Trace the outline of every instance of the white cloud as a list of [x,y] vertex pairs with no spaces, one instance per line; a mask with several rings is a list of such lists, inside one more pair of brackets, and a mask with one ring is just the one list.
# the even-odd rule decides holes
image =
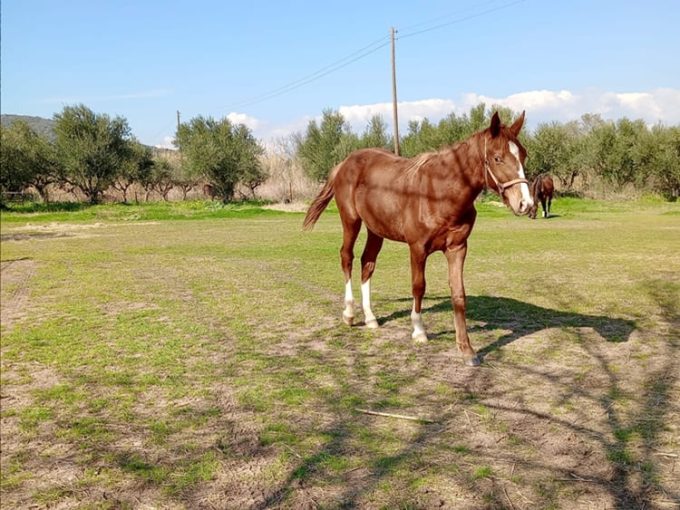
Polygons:
[[642,119],[649,125],[661,122],[667,125],[674,125],[680,123],[680,90],[670,89],[657,89],[647,92],[634,92],[618,93],[590,89],[584,91],[574,92],[566,90],[556,91],[541,90],[524,92],[500,98],[474,94],[469,94],[465,97],[470,106],[483,102],[488,105],[497,104],[511,108],[516,111],[526,110],[530,126],[535,126],[541,122],[558,121],[563,122],[577,119],[586,113],[600,114],[607,119],[617,119],[623,117],[634,119]]
[[[496,105],[508,107],[516,111],[526,110],[528,129],[534,129],[539,123],[552,121],[565,122],[578,119],[585,113],[601,114],[603,118],[615,120],[624,116],[633,119],[643,119],[649,126],[661,122],[667,125],[680,125],[680,90],[665,88],[639,92],[611,92],[594,89],[577,91],[563,90],[541,90],[525,91],[502,97],[497,97],[474,93],[466,93],[456,99],[444,98],[435,98],[398,102],[400,130],[404,134],[409,121],[427,118],[434,123],[452,113],[459,115],[469,112],[470,108],[484,102],[489,107]],[[337,108],[356,133],[363,132],[372,116],[379,115],[391,126],[393,104],[389,102],[361,105],[344,105]],[[321,120],[320,114],[316,117],[301,117],[284,125],[274,126],[261,122],[254,128],[256,136],[265,139],[283,138],[295,132],[304,131],[311,119]]]
[[[472,107],[484,102],[489,108],[493,105],[505,106],[518,112],[526,109],[528,129],[534,129],[542,122],[566,122],[579,119],[585,113],[601,114],[604,119],[618,119],[622,117],[633,119],[643,119],[649,126],[661,122],[666,125],[680,125],[680,89],[661,88],[649,91],[613,92],[591,89],[577,91],[565,90],[529,90],[502,97],[496,97],[472,92],[461,95],[457,98],[433,98],[399,102],[399,127],[402,135],[406,133],[409,121],[428,119],[432,122],[437,122],[452,113],[459,115],[467,114]],[[267,145],[288,137],[294,133],[304,132],[311,120],[321,121],[321,111],[314,116],[304,116],[295,118],[286,123],[276,124],[241,113],[233,112],[226,116],[231,122],[244,124],[253,130],[254,135]],[[392,102],[357,105],[342,105],[337,108],[355,133],[362,133],[373,115],[381,115],[391,131],[392,117]]]
[[159,148],[170,149],[176,149],[175,145],[173,144],[174,136],[168,135],[169,136],[164,136],[162,142],[158,144],[155,144],[155,147]]
[[[409,121],[416,120],[420,121],[427,117],[431,120],[439,119],[455,110],[456,112],[456,105],[452,100],[435,98],[413,101],[398,102],[398,107],[399,125],[407,125]],[[385,121],[391,122],[392,116],[392,103],[375,103],[377,104],[364,105],[342,106],[338,109],[345,119],[352,127],[355,132],[362,132],[366,127],[370,119],[376,115],[382,116]]]
[[234,124],[242,124],[251,129],[254,130],[261,126],[261,121],[256,118],[243,113],[231,112],[225,117]]

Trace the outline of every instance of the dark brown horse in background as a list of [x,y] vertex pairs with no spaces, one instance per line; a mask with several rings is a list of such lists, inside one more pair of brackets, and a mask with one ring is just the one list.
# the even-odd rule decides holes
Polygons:
[[530,209],[528,214],[530,218],[535,219],[536,217],[539,200],[543,210],[543,217],[545,218],[549,217],[550,213],[551,204],[554,192],[554,183],[552,177],[547,174],[541,174],[531,181],[530,189],[533,202],[533,205]]
[[435,251],[443,251],[447,259],[457,345],[468,365],[479,365],[480,361],[470,343],[466,328],[465,310],[466,300],[463,278],[463,268],[467,250],[467,242],[476,218],[474,200],[486,186],[492,187],[517,216],[526,214],[533,205],[523,167],[526,151],[517,138],[524,121],[524,113],[509,127],[502,125],[498,114],[494,113],[489,127],[464,141],[436,152],[426,153],[411,159],[402,158],[382,149],[366,149],[355,151],[333,169],[326,184],[311,205],[304,220],[304,229],[311,229],[334,195],[343,225],[341,264],[346,279],[344,321],[351,326],[354,318],[354,302],[351,284],[353,248],[363,221],[366,225],[368,237],[361,259],[362,304],[367,328],[377,328],[378,323],[371,309],[370,280],[375,268],[376,260],[385,238],[408,243],[410,250],[413,303],[411,318],[413,328],[412,339],[418,342],[428,341],[421,315],[422,300],[425,290],[425,267],[428,256]]

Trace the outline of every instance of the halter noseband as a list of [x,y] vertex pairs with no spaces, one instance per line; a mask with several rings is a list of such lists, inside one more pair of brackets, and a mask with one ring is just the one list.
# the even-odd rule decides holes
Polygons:
[[487,174],[490,175],[493,181],[497,187],[499,193],[502,198],[504,196],[505,190],[514,185],[524,183],[529,184],[528,180],[524,178],[518,178],[508,181],[504,183],[500,183],[500,182],[491,170],[488,160],[487,155],[487,141],[485,136],[484,141],[484,169],[485,189],[489,188],[488,187],[488,183]]

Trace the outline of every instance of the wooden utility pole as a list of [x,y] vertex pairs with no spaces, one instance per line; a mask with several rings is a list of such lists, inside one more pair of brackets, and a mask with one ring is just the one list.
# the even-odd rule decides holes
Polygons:
[[397,100],[396,75],[395,52],[395,30],[392,26],[390,30],[391,46],[391,56],[392,78],[392,88],[393,110],[393,125],[394,147],[394,152],[396,155],[400,155],[399,137],[398,121]]
[[177,132],[179,132],[180,124],[180,112],[178,109],[176,113],[177,115]]

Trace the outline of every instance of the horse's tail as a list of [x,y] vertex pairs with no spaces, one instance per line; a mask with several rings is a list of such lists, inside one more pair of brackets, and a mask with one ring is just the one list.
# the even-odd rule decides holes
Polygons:
[[303,230],[311,230],[335,194],[334,183],[335,178],[341,165],[339,163],[331,172],[327,182],[309,207],[303,223]]

